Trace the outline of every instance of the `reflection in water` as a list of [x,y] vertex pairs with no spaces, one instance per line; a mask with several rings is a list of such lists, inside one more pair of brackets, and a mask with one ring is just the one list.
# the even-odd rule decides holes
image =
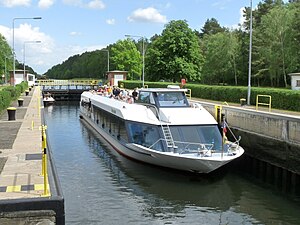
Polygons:
[[53,110],[53,105],[50,105],[44,108],[46,109],[48,114],[51,115],[51,114]]
[[234,173],[229,169],[228,173],[221,172],[203,176],[190,174],[156,167],[139,163],[128,159],[115,153],[107,143],[101,139],[97,133],[84,122],[79,122],[78,107],[74,105],[55,105],[51,113],[46,115],[48,133],[64,192],[66,205],[66,224],[204,224],[296,224],[300,219],[298,214],[300,207],[294,203],[287,200],[283,196],[272,194],[270,190],[265,189]]

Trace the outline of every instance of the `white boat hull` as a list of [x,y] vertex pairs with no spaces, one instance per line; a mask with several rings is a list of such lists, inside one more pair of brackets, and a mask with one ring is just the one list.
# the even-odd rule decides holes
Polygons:
[[114,137],[106,131],[97,126],[87,115],[81,112],[81,117],[86,121],[108,142],[116,151],[125,156],[145,163],[152,164],[158,166],[170,168],[174,169],[199,173],[207,173],[211,172],[235,159],[241,156],[244,152],[243,148],[239,147],[239,149],[233,154],[223,153],[212,153],[210,156],[206,155],[200,155],[195,153],[187,154],[182,154],[171,152],[161,152],[150,149],[140,145],[134,144],[128,144],[124,145],[119,142],[116,137]]
[[55,101],[53,97],[46,97],[43,99],[43,103],[45,107],[46,106],[53,105]]

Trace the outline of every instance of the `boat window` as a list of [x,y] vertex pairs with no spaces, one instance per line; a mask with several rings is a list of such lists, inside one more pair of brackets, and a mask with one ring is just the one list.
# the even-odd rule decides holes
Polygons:
[[148,103],[149,105],[150,101],[150,92],[141,92],[140,91],[139,96],[138,102],[144,103]]
[[189,104],[184,93],[185,92],[157,92],[157,97],[159,106],[162,107],[189,107]]
[[111,133],[111,135],[116,137],[122,142],[128,142],[128,138],[125,126],[125,121],[122,119],[118,117],[107,112],[106,111],[94,106],[94,111],[95,119],[94,119],[98,126],[103,129],[110,133]]
[[157,142],[157,144],[155,146],[155,150],[162,151],[162,146],[161,142],[159,142],[160,137],[158,127],[154,126],[141,124],[132,122],[131,122],[129,123],[128,124],[129,136],[129,140],[130,142],[142,145],[146,147],[150,147],[151,146],[155,143]]
[[125,121],[124,120],[120,120],[119,123],[118,135],[117,137],[121,140],[125,140],[123,141],[128,142],[128,138],[125,125]]
[[153,93],[150,93],[150,104],[155,104],[154,97],[153,98]]
[[217,126],[218,125],[207,125],[203,126],[170,126],[170,128],[172,135],[173,139],[178,147],[185,148],[187,147],[194,148],[202,144],[214,146],[213,147],[214,150],[221,150],[222,148],[222,137]]

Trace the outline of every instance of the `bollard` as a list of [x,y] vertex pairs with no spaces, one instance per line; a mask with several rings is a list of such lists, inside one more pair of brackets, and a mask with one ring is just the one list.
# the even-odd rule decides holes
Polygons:
[[8,118],[9,122],[11,120],[16,120],[15,113],[16,115],[16,108],[14,107],[10,107],[8,108],[7,109],[8,114]]
[[220,123],[221,125],[221,121],[222,117],[221,119],[222,111],[222,106],[218,105],[215,105],[215,118],[219,125]]
[[31,91],[31,87],[29,87],[29,91]]
[[21,107],[23,106],[23,101],[25,100],[21,98],[19,99],[18,100],[18,106]]
[[246,99],[245,98],[241,98],[240,101],[241,106],[245,106],[246,104]]
[[26,96],[30,95],[29,94],[29,90],[26,90],[25,93]]

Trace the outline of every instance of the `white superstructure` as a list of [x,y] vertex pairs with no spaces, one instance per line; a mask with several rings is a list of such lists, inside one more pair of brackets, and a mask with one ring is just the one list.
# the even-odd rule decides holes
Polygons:
[[125,100],[117,100],[113,97],[108,97],[100,95],[95,92],[83,92],[81,96],[81,117],[96,129],[119,153],[131,158],[147,163],[170,168],[201,173],[207,173],[212,171],[227,163],[243,154],[244,150],[239,146],[238,142],[234,143],[228,142],[225,143],[216,121],[211,114],[198,104],[190,105],[185,95],[185,89],[167,88],[162,88],[150,89],[140,89],[138,99],[133,103],[129,103]]

